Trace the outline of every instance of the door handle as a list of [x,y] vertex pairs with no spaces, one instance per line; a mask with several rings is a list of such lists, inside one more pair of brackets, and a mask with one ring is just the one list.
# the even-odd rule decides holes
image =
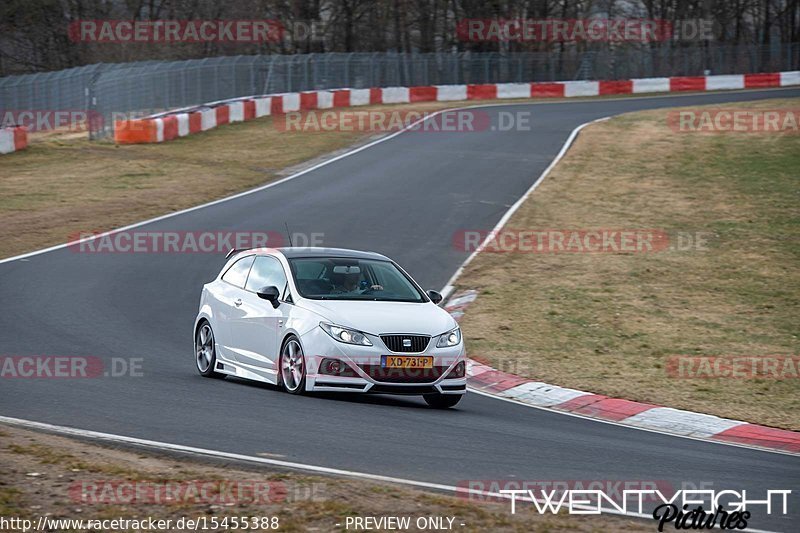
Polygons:
[[234,302],[235,306],[239,307],[240,306],[241,306],[243,302],[242,301],[241,299],[236,299]]
[[281,327],[283,326],[284,321],[281,319],[279,319],[278,322],[278,326]]

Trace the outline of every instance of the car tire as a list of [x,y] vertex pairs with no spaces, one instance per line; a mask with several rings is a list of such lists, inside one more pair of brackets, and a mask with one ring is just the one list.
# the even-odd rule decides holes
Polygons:
[[210,324],[207,320],[202,320],[199,324],[195,336],[195,356],[196,367],[200,374],[205,377],[224,378],[224,374],[219,373],[214,370],[216,363],[216,351],[213,331]]
[[446,409],[456,406],[464,395],[462,394],[446,394],[434,393],[432,394],[426,394],[422,396],[426,402],[431,408],[442,409]]
[[281,349],[279,364],[280,385],[285,392],[292,394],[302,394],[305,392],[306,376],[306,364],[302,348],[297,337],[291,335],[285,340]]

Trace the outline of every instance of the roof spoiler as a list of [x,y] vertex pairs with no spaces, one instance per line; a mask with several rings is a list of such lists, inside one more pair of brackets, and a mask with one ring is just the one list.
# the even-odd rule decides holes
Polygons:
[[238,253],[250,250],[263,249],[267,248],[266,247],[260,246],[249,246],[251,247],[236,248],[232,248],[226,255],[226,260]]
[[238,249],[234,247],[226,254],[226,260],[228,259],[237,253],[247,250],[251,249],[253,248],[244,248]]

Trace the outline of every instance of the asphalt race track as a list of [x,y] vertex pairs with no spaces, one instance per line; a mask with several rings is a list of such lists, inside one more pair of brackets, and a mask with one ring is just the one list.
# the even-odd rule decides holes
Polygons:
[[[41,379],[4,379],[0,387],[0,414],[35,421],[249,455],[264,454],[290,461],[451,485],[463,480],[631,480],[703,484],[708,488],[742,490],[761,497],[767,489],[793,489],[789,516],[753,514],[751,528],[790,532],[800,530],[800,457],[662,435],[553,413],[471,394],[453,411],[428,410],[421,398],[329,396],[294,397],[267,386],[200,378],[193,364],[192,328],[201,288],[221,267],[224,257],[212,254],[84,254],[62,249],[0,265],[0,355],[93,355],[104,359],[142,357],[144,377],[73,380]],[[533,130],[430,134],[409,132],[268,189],[141,227],[150,231],[281,231],[285,220],[294,232],[324,232],[324,245],[374,250],[392,256],[427,288],[440,289],[469,254],[453,249],[452,236],[459,229],[491,229],[548,165],[576,125],[598,118],[635,110],[800,96],[800,89],[487,107],[486,112],[532,110]]]

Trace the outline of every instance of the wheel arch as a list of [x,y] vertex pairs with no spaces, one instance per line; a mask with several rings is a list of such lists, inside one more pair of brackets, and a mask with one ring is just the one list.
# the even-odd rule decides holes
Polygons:
[[290,329],[283,333],[281,340],[279,351],[279,355],[277,363],[277,384],[281,385],[283,379],[282,368],[282,361],[284,348],[289,340],[292,339],[296,340],[300,347],[303,359],[304,372],[306,373],[304,386],[304,390],[308,392],[308,381],[307,377],[308,373],[308,366],[309,362],[304,345],[301,339],[301,335],[297,331]]
[[[302,349],[303,345],[301,340],[301,336],[298,332],[293,329],[289,329],[284,332],[281,340],[280,347],[281,351],[285,346],[289,338],[293,337],[297,339],[301,346]],[[305,356],[305,349],[304,354]]]

